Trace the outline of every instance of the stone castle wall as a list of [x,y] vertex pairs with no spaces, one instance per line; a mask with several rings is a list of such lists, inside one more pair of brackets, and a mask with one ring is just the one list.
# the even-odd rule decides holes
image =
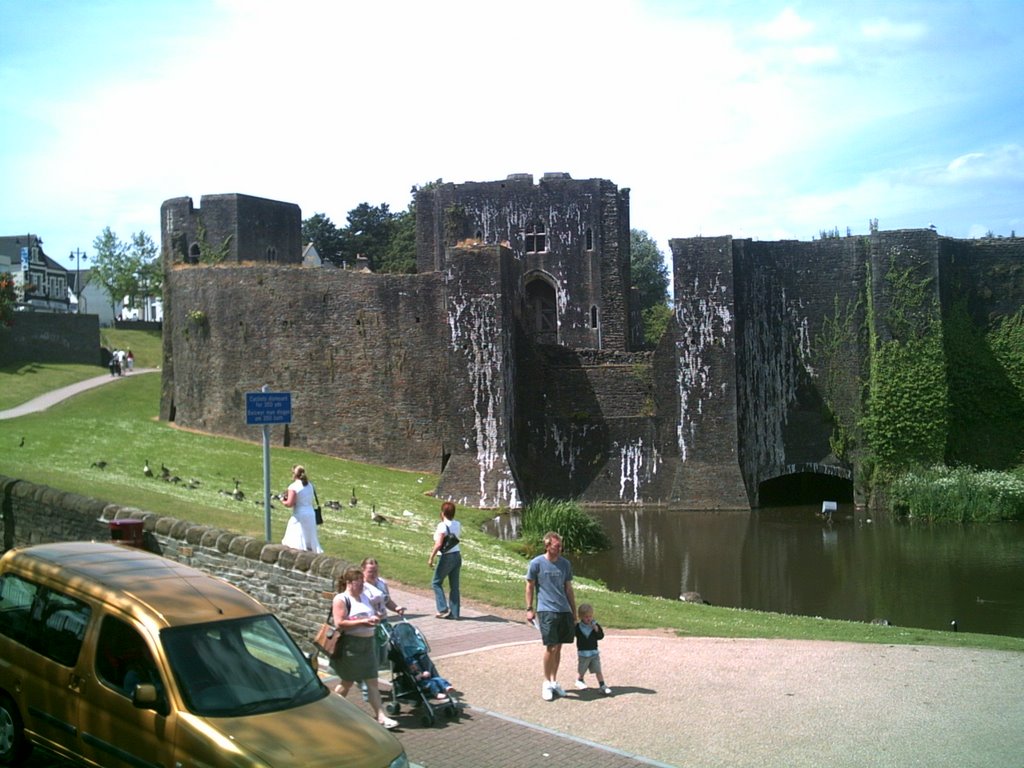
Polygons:
[[437,474],[444,470],[443,487],[446,497],[478,506],[500,506],[520,499],[509,468],[507,443],[512,406],[509,391],[511,309],[502,290],[502,262],[509,259],[498,247],[454,251],[449,272],[420,275],[376,275],[348,270],[242,265],[171,268],[165,283],[164,384],[161,412],[182,426],[254,440],[261,428],[245,424],[245,395],[262,389],[292,392],[292,423],[271,428],[273,442],[366,462]]
[[76,363],[90,365],[102,365],[100,346],[99,321],[98,315],[33,312],[21,312],[16,314],[13,325],[8,328],[0,327],[0,364],[22,361],[54,363]]
[[[417,196],[418,275],[388,275],[260,264],[189,267],[176,257],[166,263],[164,388],[160,413],[184,426],[252,438],[258,433],[244,424],[244,393],[266,386],[293,393],[293,423],[273,432],[282,443],[368,462],[441,473],[437,495],[473,506],[505,506],[541,493],[591,502],[661,502],[693,508],[744,508],[757,505],[763,484],[799,474],[823,475],[853,485],[859,456],[835,451],[831,442],[840,427],[858,422],[870,357],[865,325],[870,304],[881,341],[894,331],[878,321],[894,306],[889,270],[914,270],[938,301],[918,309],[923,319],[946,310],[955,297],[966,297],[977,324],[1016,313],[1024,299],[1024,241],[955,241],[926,230],[875,233],[869,236],[769,243],[725,237],[673,239],[674,320],[656,351],[633,353],[629,317],[628,192],[602,180],[575,181],[554,173],[535,186],[531,177],[425,188]],[[537,332],[529,284],[543,278],[557,300],[558,334]],[[544,251],[530,250],[528,240],[543,223]]]

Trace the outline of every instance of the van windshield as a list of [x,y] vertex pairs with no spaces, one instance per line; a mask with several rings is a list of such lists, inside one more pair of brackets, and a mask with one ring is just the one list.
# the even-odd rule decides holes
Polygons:
[[161,639],[178,686],[188,708],[199,716],[228,717],[277,711],[303,705],[330,694],[295,643],[275,617],[269,615],[165,629],[161,633]]

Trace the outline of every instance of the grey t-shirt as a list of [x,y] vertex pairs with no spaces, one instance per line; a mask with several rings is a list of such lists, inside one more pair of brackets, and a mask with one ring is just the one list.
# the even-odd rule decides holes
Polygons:
[[537,611],[571,612],[571,607],[565,591],[565,584],[572,581],[572,573],[571,564],[563,556],[552,562],[545,555],[539,555],[529,562],[526,578],[535,582],[537,595]]

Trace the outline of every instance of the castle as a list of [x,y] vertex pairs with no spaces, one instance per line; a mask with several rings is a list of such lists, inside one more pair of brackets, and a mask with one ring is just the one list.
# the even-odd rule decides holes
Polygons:
[[[380,274],[301,266],[301,214],[295,205],[241,195],[203,196],[197,209],[188,197],[165,201],[161,213],[165,276],[164,360],[161,417],[188,427],[252,439],[244,418],[245,394],[264,386],[292,393],[292,423],[274,434],[283,444],[372,463],[440,473],[437,496],[480,507],[514,506],[540,494],[589,502],[660,503],[702,509],[754,507],[780,492],[813,486],[812,497],[852,500],[857,490],[858,454],[836,450],[836,436],[856,413],[873,348],[860,329],[894,306],[893,270],[925,275],[929,300],[909,312],[937,318],[956,296],[969,296],[971,316],[981,325],[1016,312],[1024,302],[1021,240],[959,241],[922,229],[816,241],[766,243],[723,236],[672,240],[675,319],[655,350],[639,349],[639,320],[630,306],[629,192],[604,179],[577,180],[558,172],[538,179],[519,173],[500,181],[432,185],[416,193],[417,275]],[[901,332],[880,322],[880,337]]]

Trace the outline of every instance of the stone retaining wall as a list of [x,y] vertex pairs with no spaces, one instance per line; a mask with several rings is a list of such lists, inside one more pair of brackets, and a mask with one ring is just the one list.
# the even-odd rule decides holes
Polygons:
[[3,549],[57,541],[91,540],[104,541],[111,539],[111,520],[138,519],[143,521],[145,549],[219,577],[237,586],[269,608],[306,650],[312,650],[311,644],[302,642],[313,635],[327,613],[335,575],[354,563],[339,558],[300,551],[254,538],[83,496],[0,475],[0,501]]

